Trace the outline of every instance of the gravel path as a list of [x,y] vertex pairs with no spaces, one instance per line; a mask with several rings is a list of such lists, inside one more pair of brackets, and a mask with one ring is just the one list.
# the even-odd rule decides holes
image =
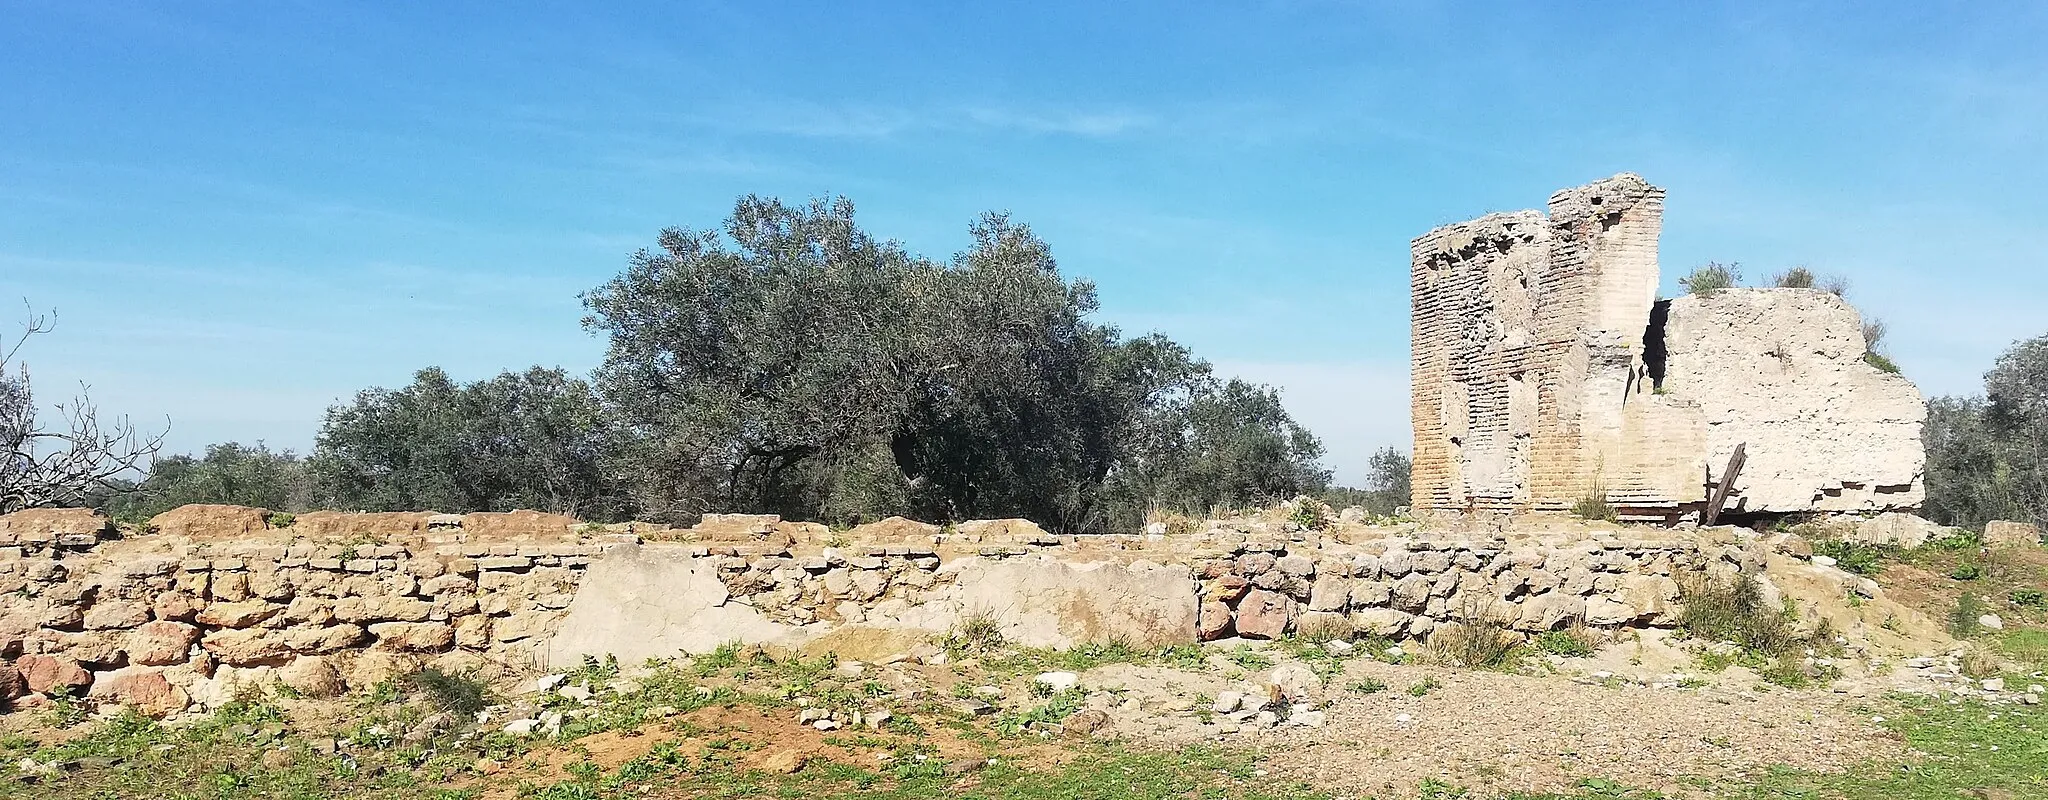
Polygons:
[[[1699,689],[1590,685],[1563,676],[1537,677],[1354,661],[1323,690],[1331,702],[1323,728],[1287,727],[1222,736],[1223,745],[1261,750],[1263,767],[1277,777],[1299,779],[1349,796],[1406,796],[1423,780],[1431,778],[1474,789],[1482,795],[1569,790],[1590,777],[1682,797],[1711,796],[1679,780],[1688,777],[1715,782],[1744,778],[1777,766],[1837,773],[1868,759],[1901,754],[1904,744],[1869,718],[1851,710],[1857,699],[1825,691],[1741,691],[1711,686]],[[1203,725],[1162,724],[1156,719],[1117,724],[1118,733],[1140,741],[1182,745],[1202,736]],[[1184,673],[1187,693],[1213,690],[1219,677]],[[1371,678],[1389,688],[1365,695],[1345,688]],[[1428,677],[1439,685],[1421,697],[1410,695],[1408,689]],[[1161,683],[1177,683],[1160,671],[1146,677]]]

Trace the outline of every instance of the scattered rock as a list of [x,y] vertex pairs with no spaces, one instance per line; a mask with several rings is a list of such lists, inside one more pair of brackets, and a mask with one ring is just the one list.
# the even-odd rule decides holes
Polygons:
[[1046,672],[1038,675],[1033,679],[1036,683],[1050,687],[1054,693],[1070,690],[1079,684],[1079,677],[1076,673],[1068,672]]
[[1101,710],[1088,709],[1074,713],[1061,722],[1061,728],[1063,732],[1071,735],[1084,736],[1088,735],[1107,726],[1109,722],[1109,715]]
[[975,757],[969,757],[948,762],[945,767],[945,774],[950,777],[959,777],[979,770],[987,765],[987,759]]
[[1985,614],[1979,618],[1978,622],[1983,627],[1990,630],[2002,630],[2004,626],[2002,619],[1997,614]]
[[783,749],[771,753],[757,762],[756,767],[762,771],[771,774],[795,774],[806,765],[808,757],[799,751],[792,749]]
[[1276,689],[1281,697],[1291,700],[1310,697],[1313,691],[1322,685],[1321,678],[1309,667],[1298,662],[1289,662],[1275,667],[1269,675],[1268,682]]
[[1995,547],[2008,546],[2038,546],[2042,540],[2041,530],[2031,523],[2007,521],[1992,521],[1987,523],[1983,535],[1984,545]]

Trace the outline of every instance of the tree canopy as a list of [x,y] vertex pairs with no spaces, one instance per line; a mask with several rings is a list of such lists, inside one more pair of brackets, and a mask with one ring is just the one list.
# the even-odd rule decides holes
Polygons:
[[605,453],[604,413],[589,385],[559,369],[535,368],[465,385],[456,383],[440,368],[420,369],[411,385],[395,391],[376,388],[360,391],[352,402],[330,408],[311,459],[315,495],[321,504],[353,511],[439,510],[453,512],[541,509],[598,518],[614,516],[622,509],[600,462]]
[[1209,366],[1161,335],[1126,338],[1116,329],[1087,321],[1098,306],[1092,284],[1063,279],[1046,243],[1003,214],[986,214],[971,227],[973,246],[941,263],[862,232],[844,198],[797,205],[751,196],[741,199],[721,232],[666,229],[656,250],[636,252],[624,274],[585,295],[588,328],[609,335],[610,347],[593,380],[621,432],[618,464],[643,514],[686,516],[709,510],[759,510],[803,518],[852,521],[899,513],[934,519],[1022,515],[1071,531],[1130,521],[1146,504],[1268,500],[1323,486],[1319,442],[1290,419],[1271,390],[1212,378]]
[[1939,397],[1930,402],[1924,437],[1927,449],[1927,510],[1931,518],[1946,524],[1976,528],[1993,519],[2029,521],[2048,527],[2048,335],[2015,343],[1985,376],[1985,394],[1980,397]]

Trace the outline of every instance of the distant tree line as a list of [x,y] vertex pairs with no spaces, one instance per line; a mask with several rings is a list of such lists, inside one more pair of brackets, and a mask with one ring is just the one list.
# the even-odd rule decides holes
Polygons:
[[[944,262],[925,258],[862,231],[846,199],[793,204],[748,195],[719,230],[668,229],[617,277],[585,294],[586,328],[609,337],[609,350],[589,379],[539,367],[465,385],[430,367],[401,389],[371,388],[330,409],[309,456],[229,443],[212,447],[201,457],[166,457],[135,491],[106,504],[131,520],[186,502],[233,502],[285,509],[482,511],[532,507],[594,519],[690,520],[707,511],[778,513],[793,518],[852,523],[898,514],[929,520],[1024,516],[1063,531],[1131,530],[1155,509],[1200,514],[1221,507],[1263,505],[1330,488],[1320,441],[1290,416],[1273,388],[1215,376],[1210,365],[1158,333],[1134,338],[1090,320],[1098,305],[1092,284],[1062,277],[1045,242],[1003,214],[986,214],[971,227],[972,246]],[[1386,506],[1406,502],[1405,457],[1398,476],[1378,488]]]
[[1924,436],[1927,452],[1927,512],[1931,520],[1978,530],[1989,519],[2028,521],[2048,528],[2048,335],[2018,342],[1997,360],[1985,377],[1983,395],[1938,397],[1930,401]]

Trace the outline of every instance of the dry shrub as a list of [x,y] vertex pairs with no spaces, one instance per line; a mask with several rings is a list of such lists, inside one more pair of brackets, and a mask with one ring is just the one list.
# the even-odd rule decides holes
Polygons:
[[1514,664],[1523,638],[1490,619],[1475,617],[1462,622],[1441,625],[1432,632],[1426,643],[1429,661],[1438,663],[1470,668],[1498,668]]
[[1334,617],[1317,615],[1315,619],[1305,621],[1298,625],[1296,633],[1298,638],[1318,645],[1333,640],[1348,640],[1357,634],[1355,626],[1347,619],[1341,616]]
[[1783,653],[1798,644],[1799,638],[1783,607],[1774,607],[1764,601],[1761,585],[1754,576],[1744,574],[1726,578],[1701,576],[1680,582],[1684,607],[1678,623],[1692,636],[1713,641],[1730,641],[1748,650],[1768,654]]

